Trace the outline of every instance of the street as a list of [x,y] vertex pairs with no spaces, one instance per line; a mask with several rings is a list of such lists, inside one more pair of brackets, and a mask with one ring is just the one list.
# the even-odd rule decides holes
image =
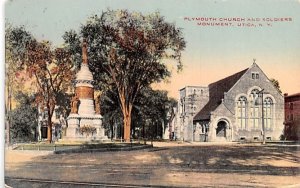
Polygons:
[[300,187],[300,181],[299,146],[277,145],[245,144],[230,143],[226,144],[204,143],[178,143],[154,142],[154,148],[134,151],[106,152],[91,153],[53,154],[45,152],[41,152],[6,150],[5,157],[5,173],[6,185],[14,187],[151,187],[267,187]]

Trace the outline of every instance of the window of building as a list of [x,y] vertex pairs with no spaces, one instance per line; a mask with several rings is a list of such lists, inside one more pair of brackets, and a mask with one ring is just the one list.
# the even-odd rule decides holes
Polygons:
[[259,79],[259,73],[252,72],[252,79]]
[[290,110],[293,110],[293,103],[290,103]]
[[237,116],[240,130],[241,129],[246,129],[247,112],[247,101],[246,97],[242,96],[238,99],[237,104]]
[[293,114],[290,114],[290,121],[293,121],[294,117],[293,119]]
[[258,94],[259,90],[257,89],[253,89],[250,94],[251,103],[250,106],[250,114],[249,123],[252,127],[254,129],[259,129],[259,118],[260,120],[259,113],[259,103],[258,99],[259,101]]
[[259,109],[258,105],[252,105],[250,109],[250,124],[251,124],[253,129],[259,129]]
[[250,98],[251,100],[252,101],[256,103],[260,102],[258,100],[258,96],[259,90],[257,89],[253,89],[250,94]]
[[270,97],[266,97],[268,98],[265,98],[264,103],[264,123],[265,127],[267,130],[272,128],[273,118],[272,120],[273,112],[273,101]]

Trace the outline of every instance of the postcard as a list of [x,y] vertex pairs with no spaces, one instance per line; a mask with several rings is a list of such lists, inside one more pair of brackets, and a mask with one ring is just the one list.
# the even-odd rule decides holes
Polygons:
[[5,187],[154,187],[299,187],[300,89],[300,0],[264,0],[260,1],[214,0],[150,0],[146,1],[124,0],[10,0],[3,3],[4,16],[5,90],[5,116],[4,181]]

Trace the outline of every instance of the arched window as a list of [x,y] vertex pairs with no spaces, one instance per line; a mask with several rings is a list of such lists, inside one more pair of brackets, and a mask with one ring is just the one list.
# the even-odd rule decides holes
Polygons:
[[246,129],[246,123],[247,115],[246,117],[247,111],[246,112],[247,106],[247,101],[246,97],[242,96],[240,97],[239,98],[237,102],[237,117],[240,130],[241,129]]
[[258,89],[253,89],[250,94],[250,98],[252,102],[253,101],[256,102],[254,101],[258,99],[258,95],[259,91]]
[[250,94],[251,103],[250,106],[250,115],[249,122],[250,126],[254,129],[259,129],[259,99],[258,94],[259,90],[257,89],[253,89]]
[[265,129],[267,129],[267,130],[272,128],[272,123],[273,123],[272,119],[273,113],[273,101],[270,97],[266,97],[264,100],[264,121]]

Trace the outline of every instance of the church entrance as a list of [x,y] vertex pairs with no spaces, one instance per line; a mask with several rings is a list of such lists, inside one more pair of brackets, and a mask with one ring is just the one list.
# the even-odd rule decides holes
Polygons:
[[216,134],[217,137],[222,137],[226,138],[226,127],[227,123],[224,121],[219,121],[217,125]]

